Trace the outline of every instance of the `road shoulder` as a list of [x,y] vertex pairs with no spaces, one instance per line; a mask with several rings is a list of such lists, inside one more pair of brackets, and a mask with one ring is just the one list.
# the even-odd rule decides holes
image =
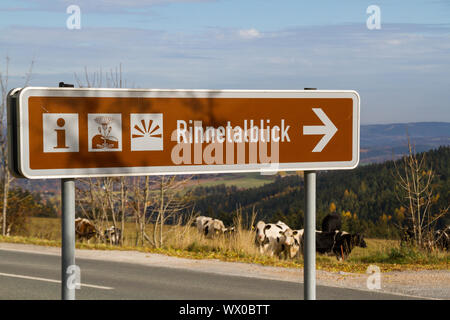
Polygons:
[[[186,269],[199,272],[204,272],[228,275],[303,283],[303,269],[263,266],[255,264],[233,262],[205,259],[200,260],[174,257],[158,254],[133,251],[105,250],[88,250],[76,249],[76,258],[83,259],[111,261],[144,265]],[[381,289],[374,289],[380,292],[424,298],[441,299],[450,299],[450,270],[423,270],[419,271],[408,271],[381,273]],[[359,274],[339,272],[332,272],[317,270],[316,275],[318,285],[330,286],[368,291],[367,282],[369,274]],[[25,252],[60,256],[61,248],[26,244],[0,243],[0,249]]]

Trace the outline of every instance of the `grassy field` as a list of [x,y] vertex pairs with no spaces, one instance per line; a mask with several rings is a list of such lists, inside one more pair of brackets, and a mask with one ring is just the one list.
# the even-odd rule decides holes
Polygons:
[[202,179],[190,181],[188,185],[188,189],[194,188],[198,186],[207,187],[215,186],[223,184],[228,187],[231,186],[235,186],[238,188],[249,189],[247,188],[259,187],[265,184],[273,182],[275,178],[275,175],[262,175],[259,173],[238,173],[233,174],[229,174],[225,176],[221,176],[216,178]]
[[[160,253],[174,256],[197,259],[218,259],[224,261],[238,261],[266,265],[299,268],[303,268],[303,258],[288,260],[281,259],[260,254],[256,248],[253,241],[254,233],[241,229],[236,235],[230,238],[206,239],[193,227],[187,226],[165,226],[164,234],[165,240],[162,248],[155,248],[147,245],[143,247],[136,244],[136,228],[134,223],[125,223],[125,240],[123,246],[112,246],[101,243],[77,243],[77,248],[109,250],[136,250],[146,252]],[[394,240],[366,239],[368,247],[364,249],[358,247],[353,250],[349,258],[341,263],[331,256],[317,255],[317,269],[330,271],[359,272],[365,272],[370,264],[375,264],[383,271],[437,269],[450,269],[450,252],[424,252],[408,247],[400,247],[399,242]],[[52,246],[60,246],[60,220],[48,218],[31,218],[25,231],[20,235],[8,237],[0,237],[0,241],[5,242],[25,243]],[[146,231],[151,239],[153,235],[153,225],[148,225]]]

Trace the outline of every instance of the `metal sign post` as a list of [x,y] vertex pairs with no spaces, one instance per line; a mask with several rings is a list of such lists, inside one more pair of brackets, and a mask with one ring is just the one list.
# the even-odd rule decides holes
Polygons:
[[306,171],[304,175],[305,183],[305,188],[306,210],[304,220],[305,246],[304,261],[304,300],[315,300],[316,298],[316,244],[315,234],[316,224],[316,171]]
[[[316,224],[316,171],[304,171],[305,191],[305,212],[304,223],[305,241],[304,264],[304,300],[316,300],[316,250],[315,234]],[[316,88],[306,88],[303,90],[316,90]]]
[[[75,288],[74,284],[69,282],[72,280],[70,271],[75,265],[75,180],[72,178],[61,179],[61,197],[62,205],[61,228],[62,235],[61,258],[61,298],[64,300],[75,300]],[[60,82],[58,87],[72,87],[74,86]]]
[[70,270],[75,266],[75,182],[73,178],[61,179],[62,218],[61,216],[62,224],[62,248],[61,261],[62,265],[61,272],[62,270],[61,279],[61,292],[63,300],[75,300],[75,286],[72,279]]

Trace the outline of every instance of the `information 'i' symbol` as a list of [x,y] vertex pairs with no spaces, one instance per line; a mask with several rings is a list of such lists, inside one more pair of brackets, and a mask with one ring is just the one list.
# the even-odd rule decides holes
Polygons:
[[66,146],[66,131],[63,127],[65,126],[65,120],[62,118],[58,118],[56,123],[58,124],[56,125],[62,129],[55,129],[57,136],[57,143],[56,147],[53,148],[55,149],[65,149],[70,147]]

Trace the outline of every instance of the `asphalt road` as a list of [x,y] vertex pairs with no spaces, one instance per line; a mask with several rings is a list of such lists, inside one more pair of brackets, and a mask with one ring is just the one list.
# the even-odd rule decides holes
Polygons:
[[[81,268],[81,289],[76,290],[76,299],[121,299],[184,300],[289,300],[303,299],[303,283],[234,276],[230,276],[204,272],[109,261],[85,259],[77,259],[76,263]],[[0,299],[60,299],[60,256],[5,250],[0,250]],[[317,286],[317,299],[342,299],[359,300],[372,299],[376,300],[391,299],[411,299],[406,296],[394,295],[383,293],[331,287]]]

